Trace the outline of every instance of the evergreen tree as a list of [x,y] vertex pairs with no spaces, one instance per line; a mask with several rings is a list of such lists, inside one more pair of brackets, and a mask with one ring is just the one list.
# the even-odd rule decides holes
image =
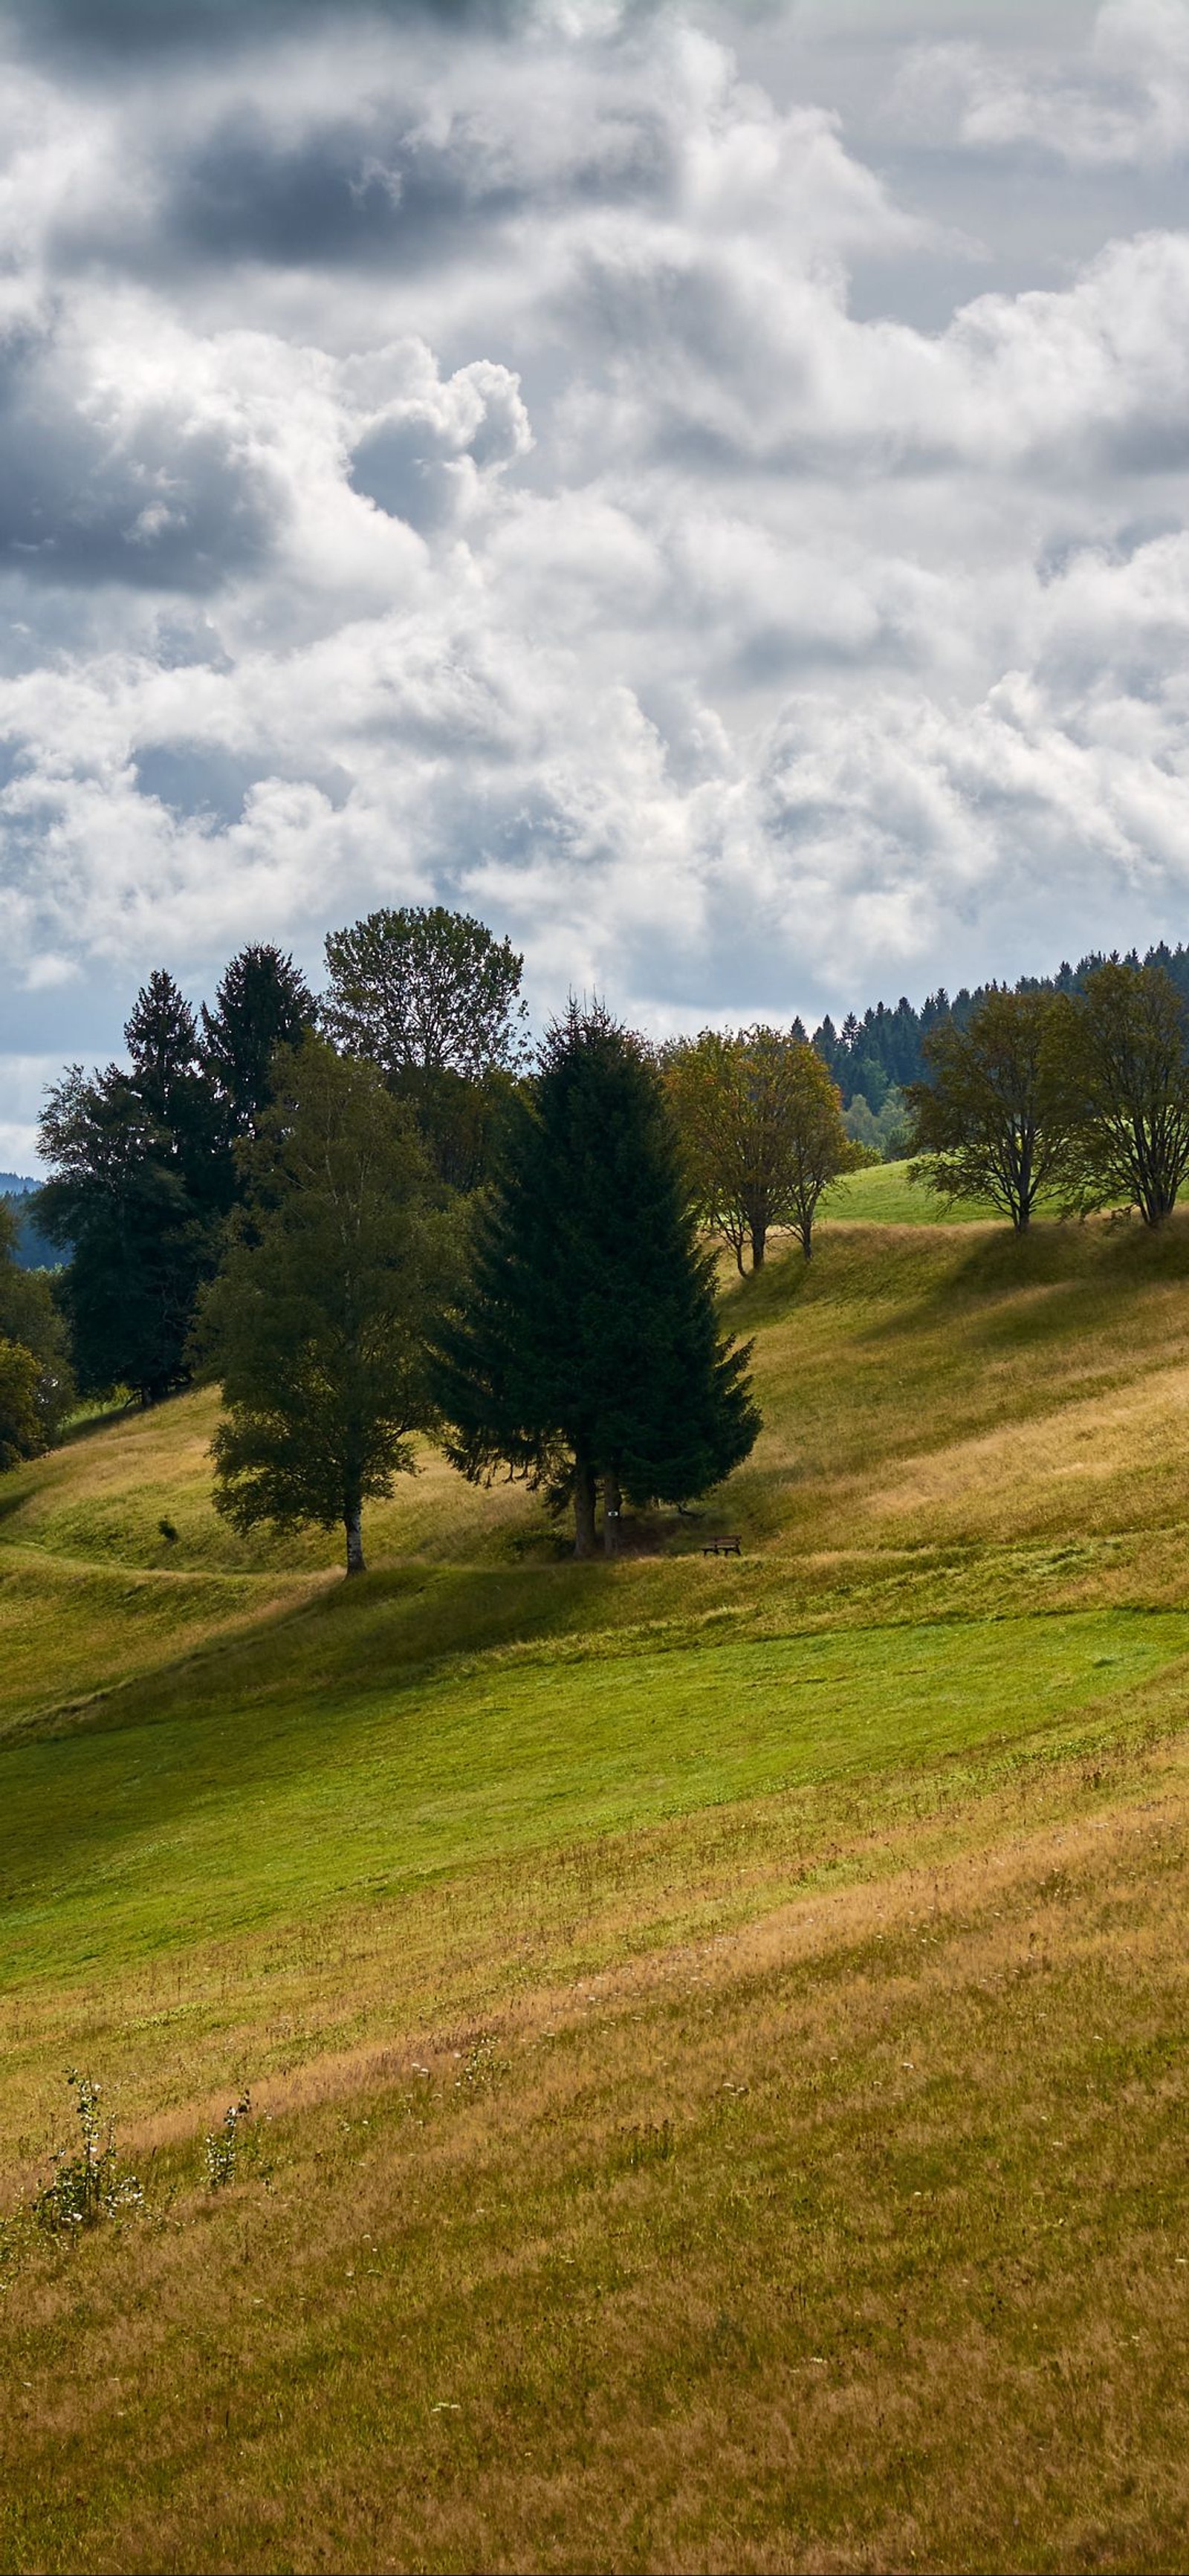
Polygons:
[[38,1214],[51,1240],[73,1252],[61,1289],[80,1387],[89,1394],[125,1384],[151,1403],[185,1381],[189,1373],[186,1348],[199,1286],[213,1267],[226,1190],[214,1096],[199,1061],[195,1018],[170,976],[158,972],[141,991],[125,1029],[132,1069],[113,1066],[88,1078],[77,1064],[48,1095],[41,1131],[42,1150],[53,1174],[39,1196]]
[[229,963],[216,991],[214,1011],[202,1005],[202,1064],[217,1094],[222,1130],[226,1143],[254,1134],[272,1096],[271,1064],[278,1048],[292,1048],[315,1022],[316,1000],[292,958],[272,944],[250,944]]
[[597,1482],[603,1480],[605,1551],[617,1552],[622,1499],[684,1501],[711,1488],[749,1453],[760,1426],[745,1373],[749,1349],[734,1349],[720,1334],[715,1309],[712,1257],[698,1247],[676,1140],[656,1068],[642,1044],[600,1009],[572,1006],[545,1038],[530,1096],[514,1106],[501,1174],[479,1218],[472,1279],[460,1315],[441,1337],[437,1386],[442,1410],[453,1428],[448,1454],[473,1479],[504,1461],[574,1499],[577,1555],[594,1552]]

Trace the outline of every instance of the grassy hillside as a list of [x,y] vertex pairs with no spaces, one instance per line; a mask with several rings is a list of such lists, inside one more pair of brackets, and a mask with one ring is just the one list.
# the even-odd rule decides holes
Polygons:
[[[100,2075],[149,2190],[144,2216],[65,2245],[11,2220],[0,2315],[18,2400],[0,2426],[0,2563],[7,2567],[1178,2566],[1189,2543],[1183,2345],[1189,2298],[1184,2014],[1189,1633],[1189,1227],[1046,1226],[1022,1246],[988,1225],[865,1224],[855,1215],[725,1294],[734,1324],[751,1337],[766,1429],[754,1457],[696,1522],[660,1514],[619,1566],[572,1566],[522,1487],[473,1492],[432,1455],[369,1528],[371,1575],[343,1588],[332,1542],[242,1542],[210,1510],[208,1394],[99,1427],[0,1487],[1,2166],[11,2211],[69,2125],[68,2066]],[[202,2136],[246,2083],[258,2105],[238,2179],[217,2195],[203,2185]],[[708,1532],[741,1531],[741,1561],[703,1557]]]

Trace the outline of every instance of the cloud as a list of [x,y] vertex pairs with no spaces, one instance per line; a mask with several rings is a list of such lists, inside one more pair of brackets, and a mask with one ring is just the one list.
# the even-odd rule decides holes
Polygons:
[[[117,80],[58,41],[18,65],[0,123],[0,199],[12,252],[0,294],[0,953],[9,1050],[110,1048],[140,975],[165,961],[196,991],[243,940],[277,936],[316,973],[324,930],[381,901],[446,899],[481,911],[524,944],[537,1011],[595,984],[652,1027],[845,1005],[851,998],[1039,965],[1053,952],[1183,927],[1189,884],[1188,236],[1167,224],[1095,241],[1062,279],[961,296],[936,330],[854,301],[850,272],[955,263],[957,232],[861,158],[836,114],[791,84],[767,86],[686,13],[557,8],[508,20],[263,14],[242,49],[156,53],[134,18],[88,10],[92,38],[126,46]],[[976,97],[1040,95],[1026,63],[985,51],[917,60],[915,96],[954,123]],[[1146,111],[1156,72],[1111,66],[1120,10],[1061,78],[1126,116]]]
[[1002,153],[1025,145],[1081,168],[1113,168],[1180,160],[1189,148],[1189,11],[1184,0],[1108,0],[1096,15],[1087,52],[1080,65],[1038,69],[998,57],[984,44],[960,40],[917,48],[900,70],[891,101],[893,116],[904,129],[927,140],[955,140],[967,150]]

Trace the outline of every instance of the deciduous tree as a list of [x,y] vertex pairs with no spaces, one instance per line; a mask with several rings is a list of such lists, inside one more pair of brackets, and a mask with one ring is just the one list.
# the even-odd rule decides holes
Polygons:
[[362,1505],[390,1493],[394,1477],[414,1466],[409,1435],[430,1421],[426,1337],[435,1302],[445,1290],[449,1244],[424,1152],[406,1110],[389,1095],[375,1067],[339,1057],[327,1043],[314,1038],[274,1059],[275,1099],[262,1115],[257,1140],[239,1149],[244,1194],[223,1266],[203,1298],[199,1345],[221,1383],[227,1416],[214,1437],[215,1506],[243,1530],[264,1521],[286,1530],[308,1523],[344,1530],[348,1575],[363,1571]]
[[49,1281],[41,1274],[20,1269],[15,1258],[17,1224],[8,1202],[0,1199],[0,1472],[48,1448],[58,1435],[74,1396],[65,1328],[55,1304]]
[[978,999],[965,1026],[946,1018],[922,1042],[929,1077],[906,1087],[911,1119],[910,1151],[917,1158],[911,1176],[947,1198],[985,1198],[1007,1215],[1016,1231],[1026,1231],[1039,1192],[1067,1183],[1072,1169],[1072,1134],[1076,1110],[1068,1060],[1069,1001],[1046,990],[1011,991],[990,988]]
[[468,1190],[479,1184],[489,1164],[515,1077],[523,1066],[525,1006],[519,995],[523,958],[475,918],[438,906],[378,910],[325,942],[329,982],[322,1006],[322,1024],[338,1048],[379,1065],[395,1094],[408,1101],[440,1178],[453,1188]]
[[769,1231],[780,1224],[792,1226],[808,1259],[818,1205],[831,1181],[866,1158],[845,1133],[839,1092],[818,1052],[796,1033],[758,1026],[735,1033],[705,1030],[693,1041],[675,1043],[662,1051],[664,1078],[680,1135],[693,1202],[703,1222],[720,1230],[731,1244],[741,1273],[744,1248],[750,1241],[753,1269],[763,1265]]
[[1067,1004],[1062,1037],[1063,1064],[1077,1103],[1073,1142],[1083,1204],[1100,1206],[1119,1199],[1137,1207],[1146,1226],[1159,1227],[1171,1212],[1189,1168],[1189,1030],[1184,1003],[1164,967],[1108,960],[1087,973],[1081,995]]

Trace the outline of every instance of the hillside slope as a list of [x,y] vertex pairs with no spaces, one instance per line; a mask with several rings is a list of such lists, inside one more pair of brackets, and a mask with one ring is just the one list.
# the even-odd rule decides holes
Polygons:
[[[64,2068],[84,2063],[110,2085],[130,2147],[155,2161],[148,2219],[67,2250],[10,2227],[6,2327],[32,2402],[6,2425],[5,2566],[842,2565],[1176,2565],[1186,2529],[1185,2396],[1168,2359],[1189,2307],[1182,1979],[1189,1614],[1189,1221],[1153,1241],[1131,1226],[1044,1227],[1024,1245],[989,1227],[825,1225],[811,1266],[789,1253],[725,1295],[734,1326],[750,1336],[766,1429],[754,1457],[696,1522],[660,1514],[621,1565],[574,1567],[521,1486],[473,1492],[434,1456],[371,1523],[369,1577],[344,1588],[329,1541],[243,1543],[210,1510],[207,1393],[110,1423],[6,1482],[0,1500],[0,2023],[7,2067],[0,2130],[9,2206],[67,2117]],[[201,2132],[248,2083],[268,2139],[225,2195],[202,2189]],[[701,1555],[707,1530],[740,1531],[740,1562]],[[204,2485],[207,2432],[220,2424],[218,2495]]]

